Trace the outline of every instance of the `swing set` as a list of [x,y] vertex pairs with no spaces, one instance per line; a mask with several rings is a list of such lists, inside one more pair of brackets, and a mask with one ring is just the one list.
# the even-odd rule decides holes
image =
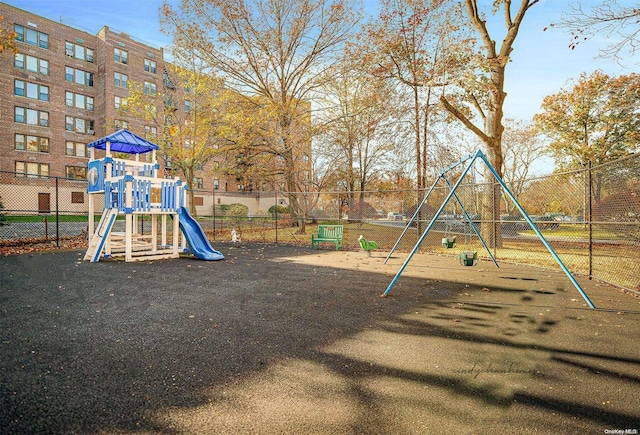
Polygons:
[[[448,190],[447,195],[406,259],[385,291],[381,296],[386,297],[389,293],[414,255],[421,245],[429,232],[433,229],[436,222],[452,198],[461,209],[463,213],[465,246],[468,240],[466,236],[472,236],[471,232],[466,231],[467,223],[470,230],[475,234],[496,267],[500,267],[495,258],[457,193],[465,178],[478,159],[484,162],[496,181],[520,213],[584,299],[590,308],[596,308],[592,302],[568,269],[531,219],[482,152],[479,150],[456,163],[445,168],[439,175],[428,191],[420,205],[416,210],[384,261],[385,265],[413,223],[418,219],[420,211],[441,181],[443,181]],[[457,256],[462,266],[475,266],[478,261],[478,251],[464,251]],[[442,240],[443,247],[450,249],[454,247],[456,242],[456,236],[448,237],[449,229],[445,226],[445,236]],[[454,170],[461,167],[466,163],[457,181],[452,185],[447,176]]]

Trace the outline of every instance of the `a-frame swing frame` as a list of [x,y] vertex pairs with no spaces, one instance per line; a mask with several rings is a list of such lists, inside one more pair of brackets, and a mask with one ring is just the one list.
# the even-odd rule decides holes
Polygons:
[[[528,224],[584,299],[589,307],[593,309],[595,306],[579,284],[520,204],[483,153],[478,149],[475,153],[444,169],[430,189],[408,223],[385,260],[386,263],[413,222],[419,214],[421,208],[426,202],[440,180],[443,179],[450,189],[448,194],[432,218],[427,227],[385,291],[382,296],[387,296],[418,249],[453,196],[461,207],[471,227],[479,238],[496,266],[498,266],[496,261],[463,205],[455,193],[469,171],[478,159],[484,162],[505,193],[513,203]],[[467,163],[462,173],[455,184],[451,186],[446,177],[447,173],[461,165]]]
[[[418,208],[412,217],[408,222],[405,228],[383,263],[386,264],[400,242],[418,215],[421,208],[426,202],[437,185],[440,180],[443,180],[451,193],[451,194],[461,208],[470,227],[477,236],[495,265],[499,267],[497,262],[490,250],[467,211],[462,202],[456,194],[454,188],[446,177],[447,172],[465,161],[466,159],[445,169],[445,171],[441,172]],[[434,217],[434,223],[440,213],[440,210]],[[444,201],[442,208],[443,209],[449,201]],[[430,230],[428,227],[426,231]]]

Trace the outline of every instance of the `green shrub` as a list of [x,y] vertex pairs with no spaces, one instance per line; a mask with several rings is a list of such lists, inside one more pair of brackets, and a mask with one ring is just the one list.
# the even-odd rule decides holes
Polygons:
[[238,228],[240,228],[242,224],[246,219],[248,215],[248,210],[249,210],[247,206],[239,203],[234,203],[229,205],[228,209],[226,210],[225,214],[234,225]]
[[243,204],[238,203],[234,203],[229,205],[228,209],[226,210],[225,215],[234,218],[247,218],[249,210],[247,206]]
[[269,214],[275,215],[276,213],[281,214],[289,214],[290,210],[289,206],[273,205],[268,210]]

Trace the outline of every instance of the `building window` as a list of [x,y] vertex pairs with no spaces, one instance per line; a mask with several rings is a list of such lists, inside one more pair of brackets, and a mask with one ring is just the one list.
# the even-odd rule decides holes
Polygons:
[[165,104],[166,108],[172,110],[176,110],[173,100],[170,96],[166,96],[165,100]]
[[114,106],[116,110],[123,108],[126,106],[127,106],[128,102],[127,98],[116,96],[114,98]]
[[20,80],[14,80],[14,94],[17,96],[21,96],[33,99],[44,101],[49,101],[49,90],[48,86],[40,85],[33,83],[27,82]]
[[115,119],[117,120],[114,120],[114,127],[119,130],[120,129],[128,129],[129,125],[128,121]]
[[20,25],[15,25],[14,30],[16,34],[16,40],[22,42],[45,49],[49,49],[49,35],[32,29],[25,29],[25,27]]
[[87,157],[88,153],[86,144],[70,141],[66,141],[66,155],[70,156],[81,157]]
[[93,73],[70,67],[66,66],[65,69],[65,80],[69,82],[80,84],[88,86],[93,87],[94,77]]
[[49,62],[46,60],[31,56],[19,53],[15,55],[14,65],[16,68],[23,69],[30,72],[37,73],[43,75],[49,75]]
[[156,74],[156,65],[157,65],[155,61],[148,59],[144,59],[144,70],[145,72],[149,72],[155,74]]
[[127,88],[128,86],[128,76],[125,74],[120,73],[115,71],[114,76],[114,85],[118,87]]
[[39,111],[37,110],[20,107],[15,107],[14,112],[14,121],[18,123],[48,127],[49,125],[49,116],[48,112]]
[[147,105],[149,104],[145,105],[145,111],[150,115],[152,119],[157,119],[157,106],[153,105]]
[[77,133],[94,135],[94,121],[85,119],[68,116],[66,116],[65,126],[65,130],[69,131],[73,131]]
[[145,138],[149,140],[150,139],[155,139],[157,136],[157,127],[153,126],[145,126]]
[[49,153],[49,138],[43,137],[31,136],[33,135],[15,134],[15,149],[17,150],[37,152],[45,153]]
[[25,162],[15,161],[15,171],[16,175],[20,175],[32,178],[43,177],[49,177],[49,164],[32,162]]
[[214,190],[219,190],[219,179],[215,179],[213,180]]
[[203,178],[199,177],[194,177],[193,180],[194,188],[199,189],[203,189]]
[[66,56],[82,60],[93,63],[94,61],[94,51],[81,45],[66,41],[65,44],[65,52]]
[[27,57],[23,54],[19,53],[15,55],[14,62],[14,67],[21,69],[25,69],[25,58]]
[[114,48],[114,61],[119,63],[126,64],[128,63],[128,52],[124,50],[122,50],[118,48]]
[[154,83],[144,81],[144,94],[147,94],[152,95],[156,94],[156,84]]
[[66,92],[66,105],[69,107],[74,107],[87,110],[94,111],[94,98],[92,97],[67,91]]
[[184,103],[184,111],[187,113],[191,111],[192,103],[190,100],[185,100]]
[[71,192],[71,203],[77,203],[81,204],[85,202],[84,197],[84,192]]
[[14,31],[16,35],[15,37],[17,41],[24,42],[25,40],[25,30],[23,26],[19,25],[15,24],[17,25],[14,25]]
[[66,178],[69,179],[75,179],[86,180],[86,166],[66,166]]

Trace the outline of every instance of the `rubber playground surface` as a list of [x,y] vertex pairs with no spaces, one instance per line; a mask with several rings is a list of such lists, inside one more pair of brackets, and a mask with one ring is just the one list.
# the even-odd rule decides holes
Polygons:
[[604,284],[577,278],[597,309],[591,310],[563,272],[483,262],[474,267],[461,267],[455,257],[415,255],[387,297],[380,298],[407,256],[396,252],[385,265],[386,252],[329,251],[282,245],[246,245],[238,247],[218,243],[213,245],[227,257],[223,261],[200,261],[189,257],[152,262],[82,261],[84,250],[0,257],[0,433],[195,434],[249,433],[254,434],[362,434],[519,433],[570,434],[637,433],[640,427],[640,299]]

